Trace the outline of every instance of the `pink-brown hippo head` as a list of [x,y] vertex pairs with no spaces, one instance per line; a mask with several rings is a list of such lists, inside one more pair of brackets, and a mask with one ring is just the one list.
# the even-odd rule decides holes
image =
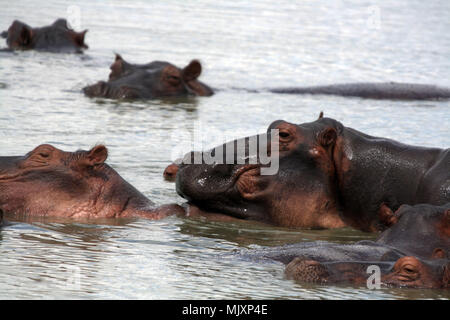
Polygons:
[[185,213],[178,205],[169,205],[157,208],[154,203],[121,177],[115,170],[105,163],[109,152],[104,145],[98,145],[89,150],[80,150],[73,152],[66,152],[48,144],[43,144],[23,156],[8,156],[0,157],[0,210],[7,214],[16,214],[40,216],[53,216],[79,218],[105,218],[128,217],[142,217],[156,219],[175,213]]

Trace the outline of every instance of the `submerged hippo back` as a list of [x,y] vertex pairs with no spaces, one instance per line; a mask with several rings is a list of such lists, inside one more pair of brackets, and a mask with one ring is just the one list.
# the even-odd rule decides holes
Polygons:
[[315,260],[320,262],[331,261],[379,261],[385,256],[390,256],[401,257],[403,254],[399,251],[388,246],[371,241],[360,241],[354,244],[340,244],[323,241],[316,241],[312,242],[304,242],[277,247],[266,248],[257,250],[250,250],[242,251],[236,255],[242,258],[259,261],[278,261],[287,264],[297,257]]
[[434,85],[405,83],[387,82],[385,83],[353,83],[306,87],[284,88],[274,89],[269,91],[276,93],[297,94],[318,94],[357,97],[373,99],[411,100],[422,100],[445,99],[450,99],[450,88],[441,87]]

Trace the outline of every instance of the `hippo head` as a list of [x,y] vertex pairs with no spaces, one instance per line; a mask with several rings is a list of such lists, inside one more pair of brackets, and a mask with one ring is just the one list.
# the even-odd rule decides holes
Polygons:
[[[326,158],[331,156],[332,151],[329,147],[336,134],[335,130],[313,132],[308,126],[297,125],[282,121],[275,121],[269,127],[266,134],[235,140],[206,152],[188,154],[178,170],[176,181],[177,192],[186,199],[204,210],[223,213],[239,218],[259,220],[286,227],[318,228],[333,228],[345,226],[340,216],[332,185],[334,167],[328,165]],[[236,160],[235,165],[228,162],[211,161],[200,163],[193,161],[196,157],[204,159],[214,157],[217,151],[223,150],[223,159]],[[269,155],[271,159],[270,164],[272,168],[274,162],[278,163],[278,170],[263,174],[262,170],[267,169],[267,161],[262,161],[262,157]],[[226,146],[236,146],[234,153],[226,150],[234,150]],[[239,151],[243,155],[238,155],[239,145],[245,152]],[[269,141],[262,145],[261,141]]]
[[48,51],[80,52],[88,47],[84,42],[85,35],[87,30],[80,32],[76,32],[68,26],[66,19],[57,19],[52,25],[40,28],[33,28],[26,24],[17,20],[15,20],[9,28],[8,31],[2,34],[6,39],[9,48],[23,50],[34,49]]
[[153,205],[149,200],[127,182],[113,169],[105,163],[108,153],[107,148],[101,144],[88,151],[65,152],[45,143],[23,156],[0,157],[0,210],[6,213],[17,214],[46,216],[83,217],[120,217],[130,215],[138,210],[148,208]]
[[407,205],[403,205],[394,213],[383,204],[381,209],[384,221],[389,221],[390,227],[381,234],[376,242],[394,247],[404,252],[429,259],[450,258],[450,203],[443,206],[434,206],[426,204],[422,204],[413,206]]
[[436,261],[424,261],[412,256],[406,256],[397,260],[391,270],[380,279],[385,286],[420,288],[450,288],[450,263],[448,259],[444,259]]
[[367,286],[369,277],[372,273],[369,268],[378,267],[380,271],[380,285],[390,287],[429,288],[449,288],[450,282],[450,264],[447,259],[431,261],[419,259],[413,256],[405,256],[393,261],[369,262],[344,261],[330,262],[319,262],[315,260],[307,259],[300,257],[295,258],[286,266],[285,271],[286,278],[306,283],[327,284],[344,283]]
[[116,54],[115,62],[110,67],[111,71],[108,82],[102,81],[90,86],[83,88],[84,93],[90,97],[100,97],[118,99],[149,99],[163,97],[174,97],[191,95],[204,96],[209,96],[214,93],[209,87],[197,80],[201,73],[202,69],[200,62],[196,60],[191,61],[185,68],[181,69],[167,62],[159,61],[154,61],[150,63],[141,65],[137,64],[131,64],[125,61],[120,55]]

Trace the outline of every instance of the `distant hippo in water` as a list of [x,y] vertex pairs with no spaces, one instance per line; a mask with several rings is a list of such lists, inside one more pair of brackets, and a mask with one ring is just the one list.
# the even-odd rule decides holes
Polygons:
[[39,28],[33,28],[26,24],[17,20],[14,21],[7,31],[2,32],[2,37],[6,38],[6,41],[9,48],[13,50],[36,50],[54,52],[68,52],[81,53],[83,50],[88,48],[84,41],[87,30],[80,32],[76,32],[68,27],[67,21],[64,19],[57,19],[52,25]]
[[380,234],[376,241],[361,241],[351,244],[340,244],[321,241],[305,242],[277,247],[244,250],[238,253],[237,257],[260,261],[278,261],[287,265],[285,271],[287,279],[292,279],[302,282],[309,282],[322,284],[349,283],[357,285],[366,285],[369,276],[368,267],[373,266],[379,267],[381,274],[381,281],[384,286],[416,287],[425,288],[450,288],[450,203],[443,206],[435,206],[423,204],[413,206],[403,205],[394,214],[392,211],[388,214],[393,218],[391,227]]
[[287,88],[269,89],[270,92],[288,94],[305,94],[328,95],[334,95],[348,97],[358,97],[372,99],[408,100],[427,100],[450,99],[450,88],[436,86],[436,85],[388,82],[384,83],[351,83],[317,86],[305,87]]
[[[238,218],[262,221],[280,226],[300,228],[334,228],[349,226],[365,231],[383,230],[388,223],[383,215],[387,208],[395,211],[402,204],[428,203],[438,205],[450,202],[450,149],[409,146],[389,139],[374,137],[344,126],[336,120],[322,117],[313,122],[297,125],[280,120],[272,123],[265,134],[256,137],[268,136],[267,152],[271,152],[272,141],[280,152],[273,157],[279,161],[278,170],[275,174],[262,175],[260,171],[267,166],[258,160],[259,154],[249,146],[249,141],[258,141],[252,136],[233,141],[205,152],[187,154],[186,159],[179,167],[176,176],[176,191],[191,203],[206,211],[226,214]],[[235,153],[227,156],[228,145],[243,146],[246,156],[244,161],[228,164],[224,161],[204,162],[217,152],[223,151],[223,159],[238,159],[237,148],[230,149]],[[197,156],[201,162],[193,163],[188,160]],[[275,135],[271,137],[272,129]]]
[[119,175],[116,171],[105,163],[108,153],[107,148],[101,144],[88,151],[65,152],[50,145],[45,144],[39,146],[24,156],[16,156],[0,157],[0,212],[7,214],[14,214],[38,216],[52,216],[78,218],[103,218],[140,217],[152,219],[159,219],[171,214],[184,214],[184,210],[176,205],[167,205],[158,207]]
[[125,61],[121,56],[117,54],[114,62],[110,67],[111,71],[108,82],[102,81],[95,84],[83,88],[84,93],[90,97],[99,97],[117,99],[149,99],[165,97],[176,97],[192,95],[201,96],[211,96],[214,90],[196,79],[201,75],[202,67],[199,61],[195,60],[191,61],[185,68],[181,69],[167,62],[159,61],[155,61],[145,64],[131,64]]

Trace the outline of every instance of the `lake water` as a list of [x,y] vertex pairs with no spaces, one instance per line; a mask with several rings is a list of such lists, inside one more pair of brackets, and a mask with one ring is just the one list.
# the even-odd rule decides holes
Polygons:
[[[252,89],[364,81],[394,81],[450,85],[450,1],[384,1],[380,4],[370,1],[233,1],[79,1],[74,6],[68,1],[12,1],[1,0],[0,29],[5,31],[15,18],[34,26],[48,25],[61,16],[67,18],[76,30],[89,29],[85,40],[90,48],[84,55],[55,54],[36,52],[0,53],[0,155],[22,155],[45,142],[67,151],[89,148],[102,142],[110,149],[108,163],[126,179],[156,203],[182,203],[172,184],[163,180],[162,172],[171,161],[194,148],[208,148],[234,138],[264,132],[271,122],[278,119],[299,123],[315,120],[321,112],[367,134],[392,138],[405,143],[428,146],[450,147],[450,101],[405,102],[369,100],[328,96],[303,96],[248,92],[237,88]],[[349,229],[321,231],[295,230],[242,223],[223,223],[172,217],[160,221],[136,220],[90,223],[49,219],[7,218],[14,223],[0,231],[0,299],[349,299],[448,299],[450,293],[438,290],[387,289],[375,290],[345,286],[306,286],[285,279],[283,265],[226,258],[222,255],[243,249],[314,240],[348,242],[375,237]],[[211,97],[133,102],[86,98],[81,92],[82,86],[107,79],[115,51],[134,64],[163,59],[184,68],[194,57],[202,62],[203,72],[200,79],[220,91]]]

